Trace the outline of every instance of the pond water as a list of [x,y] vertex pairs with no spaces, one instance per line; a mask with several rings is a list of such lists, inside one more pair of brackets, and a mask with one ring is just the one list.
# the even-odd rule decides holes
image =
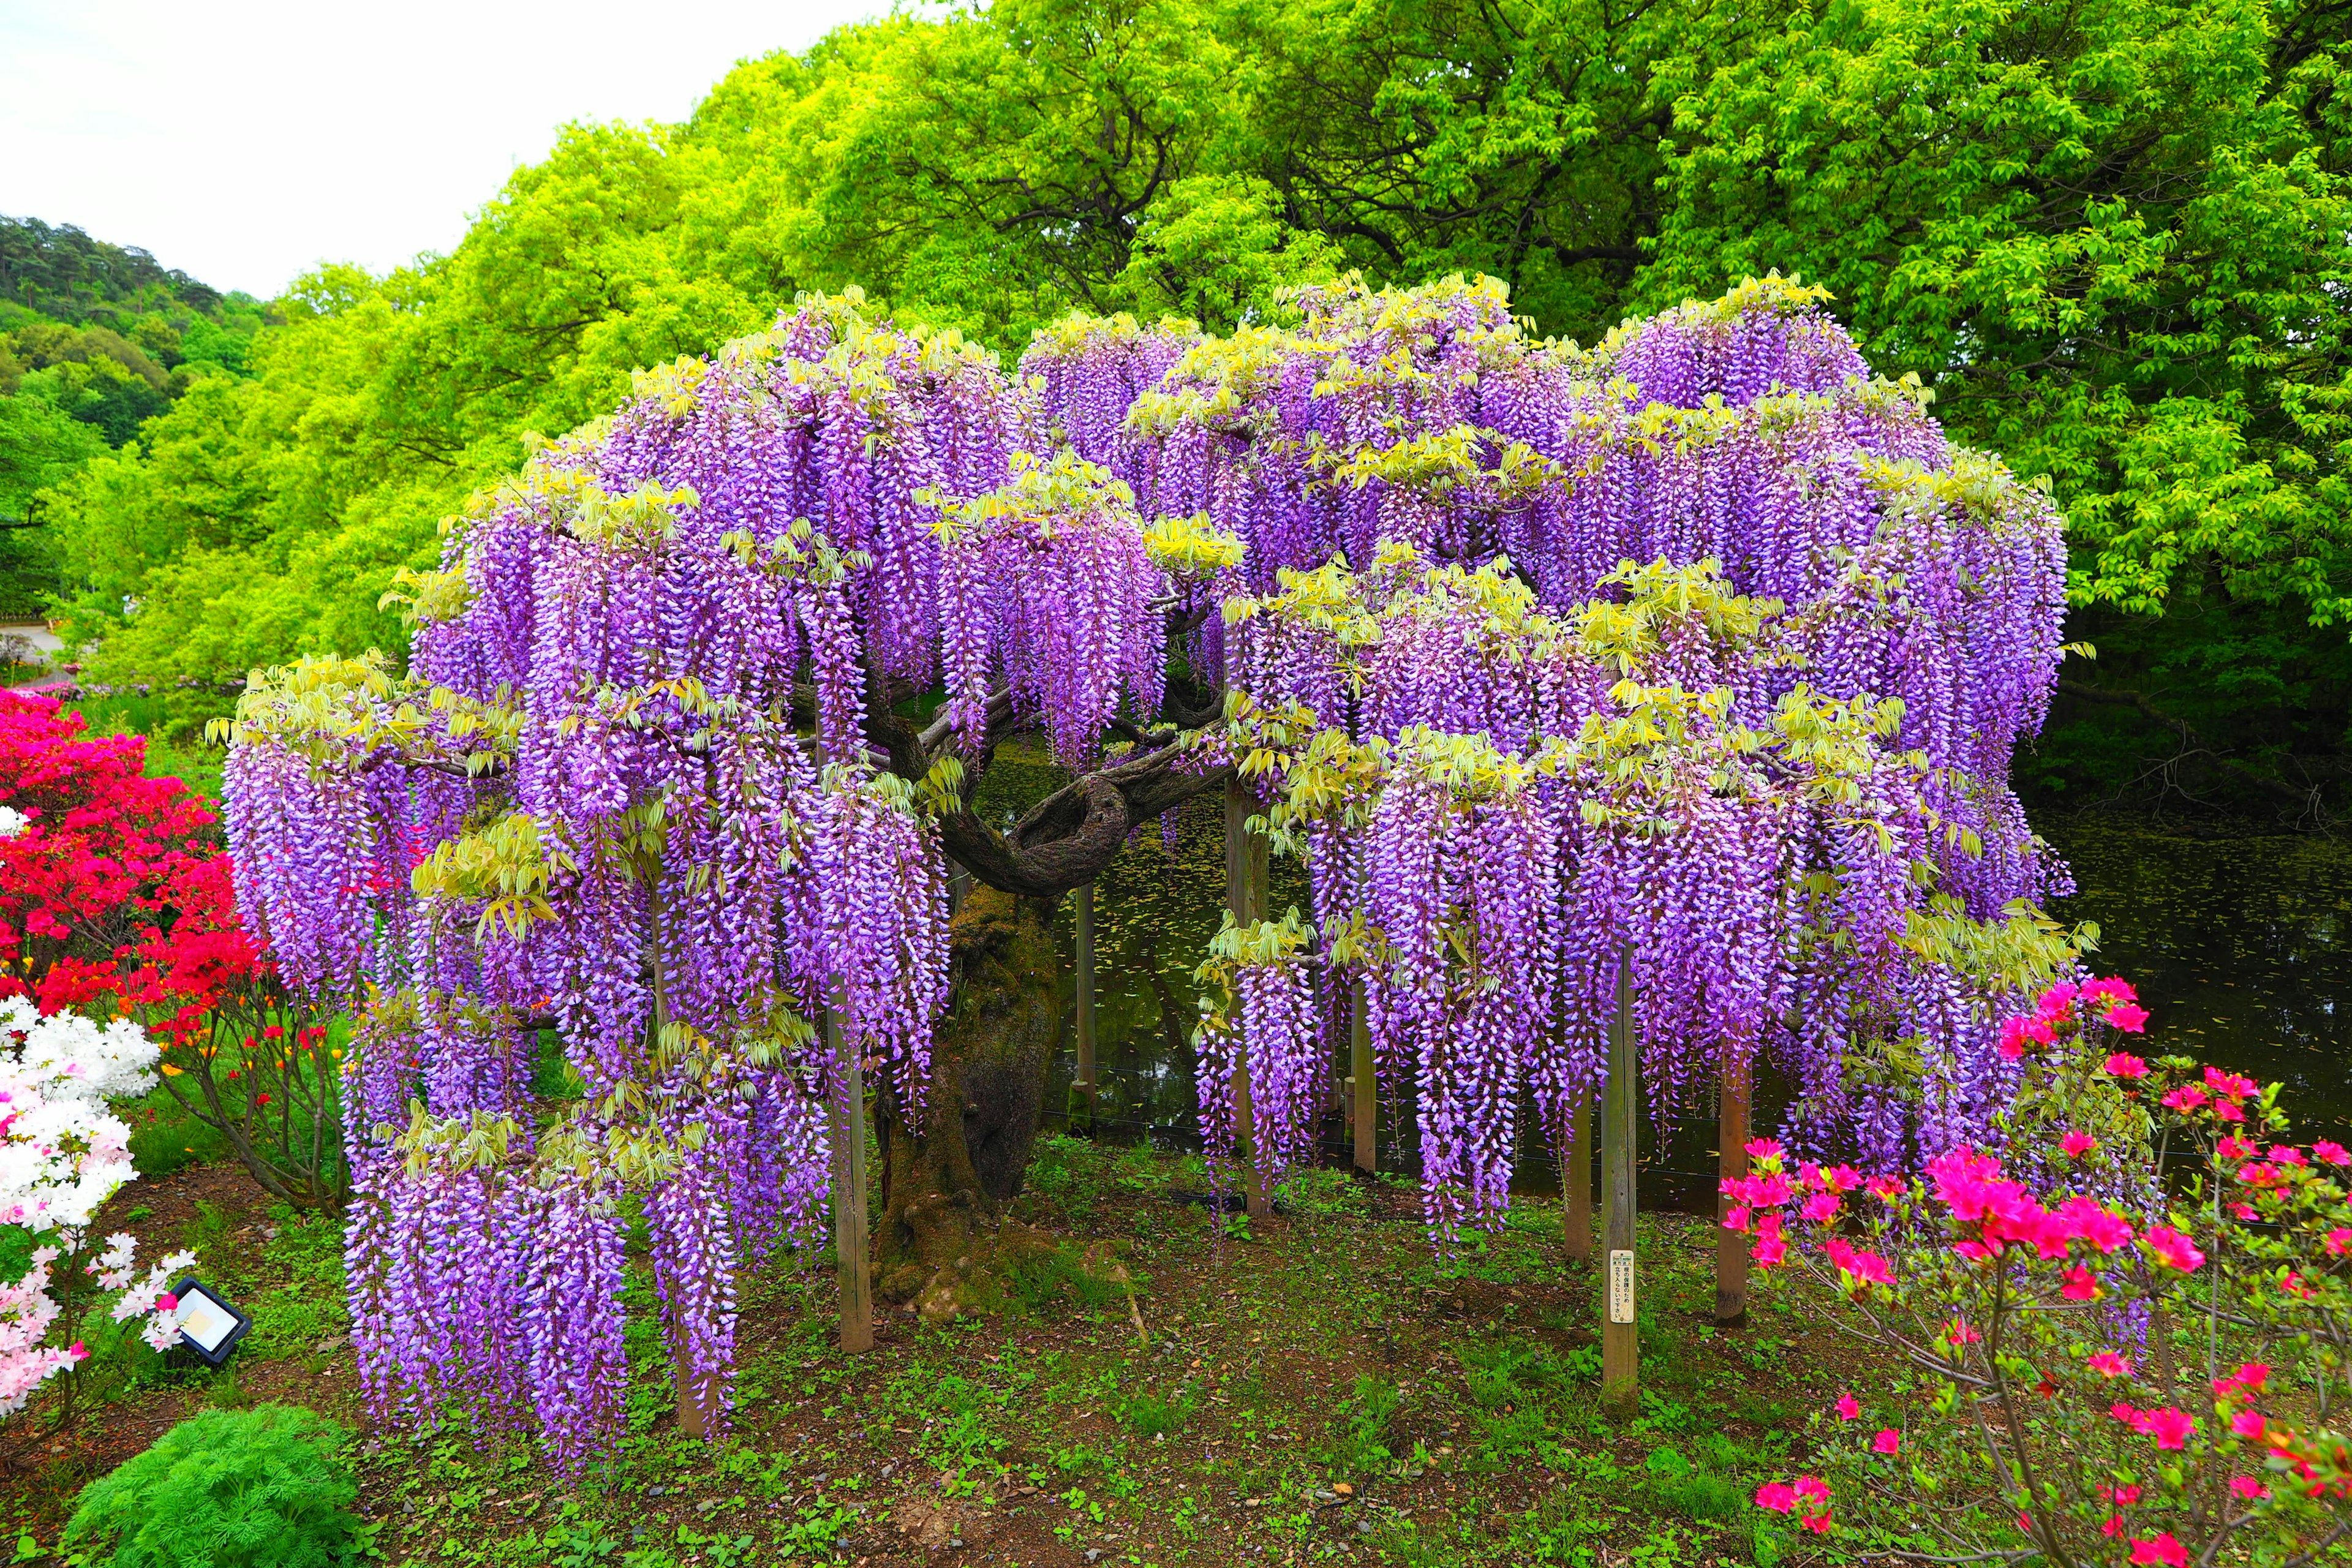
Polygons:
[[[2352,1132],[2352,849],[2322,838],[2281,837],[2192,837],[2131,820],[2085,818],[2045,821],[2041,829],[2073,866],[2079,889],[2053,912],[2101,927],[2094,969],[2132,980],[2151,1014],[2145,1054],[2187,1054],[2288,1085],[2286,1104],[2305,1137]],[[1198,1146],[1190,1032],[1198,1013],[1192,971],[1218,925],[1223,896],[1223,805],[1210,795],[1191,802],[1168,836],[1148,827],[1097,883],[1097,1132],[1177,1146]],[[1661,1141],[1644,1118],[1642,1184],[1644,1205],[1711,1208],[1714,1152],[1712,1107],[1690,1107],[1678,1130]],[[1042,759],[1001,753],[982,794],[983,806],[1010,812],[1067,777]],[[1410,1105],[1382,1106],[1381,1158],[1384,1168],[1412,1168]],[[1306,903],[1305,879],[1296,862],[1275,863],[1273,910]],[[1557,1190],[1557,1172],[1532,1143],[1523,1151],[1519,1184],[1528,1191]],[[1758,1085],[1757,1125],[1776,1122],[1786,1093],[1769,1075]],[[1047,1104],[1065,1105],[1075,1062],[1067,1030]],[[1327,1157],[1346,1158],[1337,1115],[1327,1124]]]

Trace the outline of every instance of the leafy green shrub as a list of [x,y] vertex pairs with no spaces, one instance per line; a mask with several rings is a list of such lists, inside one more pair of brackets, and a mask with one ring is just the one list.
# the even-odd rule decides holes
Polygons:
[[152,1447],[85,1489],[62,1543],[111,1550],[110,1568],[320,1568],[354,1561],[366,1551],[371,1529],[350,1510],[358,1495],[356,1483],[339,1454],[343,1433],[338,1425],[299,1406],[266,1405],[246,1412],[209,1411],[178,1424]]

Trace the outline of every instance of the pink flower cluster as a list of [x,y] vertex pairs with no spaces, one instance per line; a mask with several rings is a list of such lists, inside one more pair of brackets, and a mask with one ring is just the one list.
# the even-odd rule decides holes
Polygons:
[[1759,1487],[1754,1500],[1758,1506],[1780,1513],[1796,1512],[1800,1525],[1817,1534],[1826,1534],[1831,1523],[1831,1499],[1827,1485],[1816,1476],[1801,1475],[1793,1483],[1768,1482]]
[[[1866,1178],[1848,1163],[1827,1167],[1810,1162],[1802,1163],[1793,1179],[1783,1169],[1784,1151],[1777,1140],[1759,1139],[1745,1146],[1756,1168],[1748,1177],[1724,1179],[1719,1190],[1734,1201],[1723,1222],[1725,1228],[1758,1237],[1750,1257],[1759,1266],[1769,1269],[1786,1261],[1788,1245],[1781,1209],[1795,1203],[1799,1217],[1817,1226],[1834,1224],[1844,1215],[1844,1195],[1860,1188],[1885,1202],[1904,1189],[1898,1179],[1884,1176]],[[1843,1276],[1848,1292],[1858,1292],[1872,1284],[1893,1284],[1892,1269],[1885,1259],[1833,1236],[1825,1243],[1824,1251]]]
[[2093,1012],[2108,1026],[2126,1033],[2142,1032],[2149,1014],[2137,1004],[2135,988],[2119,977],[2096,978],[2079,984],[2064,981],[2044,992],[2038,999],[2034,1014],[2011,1017],[2003,1024],[1998,1045],[2001,1054],[2010,1060],[2021,1059],[2033,1046],[2050,1047]]
[[2243,1122],[2245,1101],[2259,1095],[2261,1087],[2252,1079],[2209,1066],[2203,1069],[2203,1084],[2181,1084],[2164,1095],[2161,1101],[2166,1108],[2183,1114],[2202,1112],[2218,1122],[2235,1124]]

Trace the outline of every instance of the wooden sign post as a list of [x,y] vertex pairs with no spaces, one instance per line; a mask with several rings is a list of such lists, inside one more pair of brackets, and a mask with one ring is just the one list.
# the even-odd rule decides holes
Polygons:
[[861,1064],[847,1040],[836,992],[835,1005],[827,1008],[824,1020],[824,1042],[835,1065],[836,1084],[831,1111],[834,1240],[836,1251],[840,1295],[839,1346],[844,1352],[866,1352],[874,1345],[871,1265],[868,1238],[866,1119]]
[[1349,1006],[1350,1076],[1352,1079],[1351,1113],[1354,1164],[1364,1172],[1377,1171],[1377,1092],[1376,1071],[1369,1029],[1368,1004],[1363,982],[1360,979],[1351,986]]
[[[1270,846],[1263,837],[1248,833],[1247,823],[1254,803],[1238,778],[1227,784],[1225,797],[1225,838],[1228,907],[1236,924],[1246,925],[1264,920],[1268,893]],[[1245,1058],[1236,1063],[1232,1087],[1235,1114],[1236,1154],[1243,1166],[1245,1213],[1252,1218],[1268,1217],[1272,1211],[1256,1157],[1251,1087]]]
[[[1718,1108],[1720,1178],[1726,1182],[1747,1177],[1749,1166],[1746,1145],[1749,1138],[1753,1070],[1745,1066],[1736,1068],[1727,1064],[1721,1074]],[[1723,1324],[1738,1324],[1745,1320],[1750,1249],[1746,1236],[1722,1227],[1733,1200],[1719,1194],[1716,1241],[1716,1321]]]
[[1590,1091],[1579,1094],[1571,1111],[1569,1145],[1563,1155],[1561,1172],[1564,1240],[1567,1257],[1573,1261],[1590,1262],[1593,1249],[1593,1196],[1592,1102]]
[[1601,1396],[1605,1408],[1624,1416],[1638,1412],[1639,1369],[1635,1254],[1635,1121],[1638,1096],[1638,1062],[1633,1022],[1631,949],[1620,953],[1615,1013],[1609,1034],[1607,1075],[1600,1139],[1605,1217]]

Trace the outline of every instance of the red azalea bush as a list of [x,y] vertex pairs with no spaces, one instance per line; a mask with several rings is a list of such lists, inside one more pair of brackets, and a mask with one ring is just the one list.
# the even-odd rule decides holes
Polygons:
[[2333,1142],[2289,1144],[2274,1087],[2173,1058],[2152,1064],[2114,1047],[2146,1018],[2125,982],[2058,985],[2003,1036],[2025,1072],[2000,1153],[1955,1149],[1928,1163],[1924,1181],[1788,1162],[1769,1140],[1751,1146],[1756,1173],[1725,1187],[1737,1205],[1726,1223],[1755,1236],[1754,1261],[1808,1273],[1844,1304],[1839,1322],[1901,1368],[1892,1406],[1869,1412],[1849,1394],[1834,1413],[1853,1435],[1831,1441],[1811,1474],[1761,1488],[1757,1502],[1869,1554],[1950,1562],[2042,1558],[2058,1564],[2294,1563],[2307,1560],[2352,1531],[2352,1446],[2336,1431],[2352,1342],[2352,1211],[2343,1175],[2352,1153]]
[[0,806],[13,815],[0,821],[0,996],[29,995],[42,1012],[107,1010],[141,1016],[164,1046],[164,1085],[184,1108],[222,1134],[247,1169],[274,1197],[303,1205],[338,1205],[343,1196],[339,1117],[333,1107],[336,1052],[322,1024],[286,989],[239,921],[229,861],[207,835],[215,816],[176,779],[146,779],[142,737],[86,737],[81,718],[46,697],[0,691]]
[[81,718],[44,696],[0,691],[0,805],[23,819],[0,837],[0,995],[30,995],[44,1013],[66,1010],[121,994],[123,975],[144,962],[140,949],[163,938],[170,907],[169,886],[214,852],[200,837],[216,819],[177,779],[145,778],[142,737],[86,737]]

